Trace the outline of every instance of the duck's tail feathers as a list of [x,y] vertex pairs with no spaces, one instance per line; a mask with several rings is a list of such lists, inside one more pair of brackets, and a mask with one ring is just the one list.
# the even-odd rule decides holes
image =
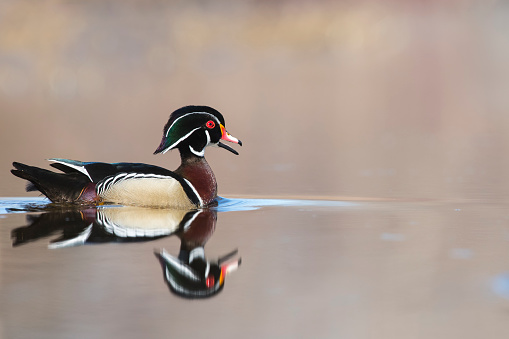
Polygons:
[[68,173],[58,173],[36,167],[14,162],[13,165],[15,169],[11,170],[11,173],[16,176],[29,181],[26,188],[27,191],[34,191],[38,190],[53,202],[61,203],[64,202],[76,202],[80,195],[83,189],[90,181],[85,175],[76,172]]

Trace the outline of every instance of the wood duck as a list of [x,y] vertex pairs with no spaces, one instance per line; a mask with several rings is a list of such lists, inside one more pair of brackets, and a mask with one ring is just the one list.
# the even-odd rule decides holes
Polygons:
[[221,113],[209,106],[187,106],[174,111],[164,127],[162,140],[154,154],[163,153],[176,148],[180,151],[181,164],[174,172],[157,166],[139,163],[116,163],[84,162],[57,158],[49,159],[53,166],[64,173],[59,173],[14,162],[15,169],[11,171],[14,175],[29,181],[27,191],[38,190],[53,202],[58,203],[98,204],[107,202],[128,205],[181,208],[188,209],[203,207],[212,204],[217,196],[217,183],[213,172],[204,157],[206,146],[218,146],[238,155],[235,150],[220,141],[223,140],[242,145],[241,141],[229,134],[225,128],[225,121]]

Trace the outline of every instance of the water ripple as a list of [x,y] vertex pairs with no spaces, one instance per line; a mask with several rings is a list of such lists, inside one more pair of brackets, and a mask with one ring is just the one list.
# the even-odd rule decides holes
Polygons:
[[[358,205],[352,202],[329,200],[295,199],[280,199],[250,198],[246,199],[242,198],[231,198],[217,197],[218,206],[214,207],[218,212],[246,211],[256,210],[265,207],[323,207],[327,208],[342,207],[350,207]],[[51,204],[48,199],[41,197],[0,197],[0,214],[38,212],[46,211],[57,205]],[[119,205],[110,205],[114,207]]]

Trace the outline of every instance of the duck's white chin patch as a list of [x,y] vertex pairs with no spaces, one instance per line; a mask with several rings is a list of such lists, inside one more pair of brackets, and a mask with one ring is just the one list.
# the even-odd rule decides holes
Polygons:
[[210,145],[211,145],[211,140],[209,132],[206,130],[205,129],[205,134],[207,138],[207,142],[206,144],[201,151],[196,151],[190,144],[189,147],[190,151],[194,154],[200,157],[203,157],[205,152],[205,148]]
[[189,147],[189,148],[192,153],[196,155],[196,156],[203,157],[205,152],[205,148],[204,148],[199,152],[194,149],[190,144]]

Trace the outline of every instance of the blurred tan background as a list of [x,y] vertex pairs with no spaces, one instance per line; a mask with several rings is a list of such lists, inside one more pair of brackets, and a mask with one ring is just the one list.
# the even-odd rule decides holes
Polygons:
[[0,1],[0,196],[25,196],[23,182],[9,174],[12,160],[47,167],[46,158],[60,157],[89,161],[126,161],[151,163],[174,169],[180,161],[176,153],[159,156],[151,155],[159,143],[163,126],[172,110],[188,104],[210,105],[224,114],[229,132],[245,142],[238,157],[219,149],[209,149],[206,155],[218,178],[220,195],[307,196],[382,198],[501,199],[508,193],[509,115],[509,7],[505,2],[492,0],[390,1]]

